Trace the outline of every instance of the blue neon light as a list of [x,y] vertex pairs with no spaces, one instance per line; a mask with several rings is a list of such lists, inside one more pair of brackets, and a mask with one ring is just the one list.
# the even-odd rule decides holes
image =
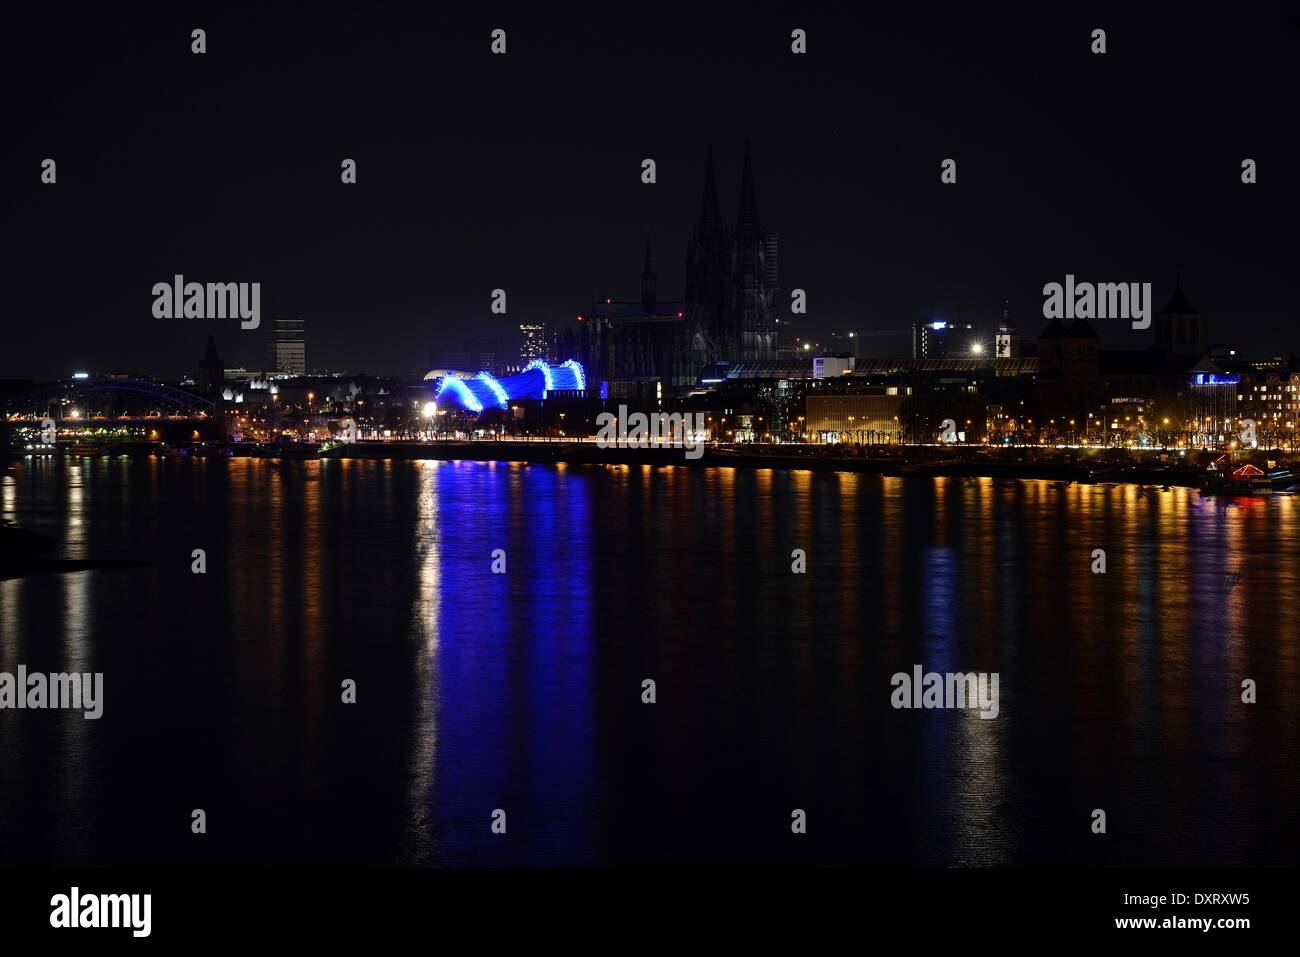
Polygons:
[[505,409],[508,407],[509,399],[506,392],[498,380],[488,372],[484,371],[480,371],[476,378],[486,383],[495,398],[497,406],[501,409]]
[[572,370],[577,383],[576,388],[582,391],[586,391],[585,373],[582,366],[575,360],[571,359],[562,363],[561,367]]
[[1235,374],[1227,375],[1220,375],[1208,373],[1197,373],[1194,377],[1193,384],[1200,385],[1231,385],[1238,384],[1240,380],[1240,376]]
[[543,373],[545,384],[545,389],[542,398],[545,398],[545,393],[554,390],[554,381],[551,367],[543,360],[539,359],[535,359],[526,366],[522,372],[526,373],[534,369],[540,369]]
[[508,409],[511,401],[544,399],[552,390],[569,391],[585,391],[587,387],[585,371],[579,362],[571,359],[554,368],[541,360],[535,360],[518,374],[500,379],[486,372],[481,372],[472,379],[464,379],[454,375],[446,375],[437,380],[435,400],[440,402],[445,400],[462,409],[477,414],[488,408]]
[[442,378],[435,397],[435,402],[440,401],[445,393],[449,391],[453,393],[452,400],[458,400],[458,404],[469,411],[480,413],[484,407],[478,397],[474,395],[464,380],[456,376],[449,375]]

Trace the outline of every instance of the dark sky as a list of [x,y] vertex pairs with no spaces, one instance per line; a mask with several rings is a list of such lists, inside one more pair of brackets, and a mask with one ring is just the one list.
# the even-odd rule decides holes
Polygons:
[[[1005,296],[1027,335],[1041,329],[1042,284],[1065,278],[1153,282],[1158,309],[1180,270],[1187,297],[1210,318],[1210,335],[1263,354],[1297,351],[1293,34],[1276,5],[1158,14],[1087,4],[1053,4],[1038,13],[920,7],[917,16],[812,12],[797,4],[781,15],[611,5],[572,21],[545,4],[514,15],[498,7],[460,16],[415,12],[340,16],[324,5],[279,16],[262,13],[71,14],[61,9],[11,12],[4,42],[4,270],[0,377],[60,377],[80,368],[177,376],[196,367],[210,327],[226,365],[261,365],[269,317],[290,313],[307,319],[309,366],[386,373],[422,372],[428,349],[544,317],[567,322],[599,294],[637,296],[644,229],[653,232],[661,299],[681,295],[686,239],[698,212],[705,148],[713,143],[725,219],[734,220],[744,141],[752,142],[761,220],[781,241],[781,288],[806,288],[810,313],[794,328],[815,338],[836,329],[902,330],[932,307],[992,327]],[[153,318],[151,286],[178,272],[195,281],[261,281],[263,330],[243,333],[236,322]],[[1138,346],[1120,321],[1096,323],[1111,347]],[[906,354],[906,337],[867,339],[869,354]],[[507,318],[488,312],[494,287],[508,290]],[[957,186],[939,184],[942,158],[958,160]],[[489,55],[490,32],[508,30],[508,55]],[[808,30],[809,54],[789,53],[792,28]],[[1258,160],[1259,184],[1240,184],[1242,158]],[[1107,29],[1109,53],[1089,54],[1092,28]],[[43,158],[58,160],[58,185],[39,184]],[[340,184],[342,158],[358,160],[358,185]],[[190,54],[190,29],[207,29],[208,53]],[[642,158],[657,160],[658,184],[640,183]]]

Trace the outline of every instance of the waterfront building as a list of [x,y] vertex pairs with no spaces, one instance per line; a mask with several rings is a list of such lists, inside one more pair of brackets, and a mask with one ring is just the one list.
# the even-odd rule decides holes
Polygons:
[[277,317],[274,321],[272,329],[272,337],[269,343],[269,368],[274,373],[288,375],[302,375],[306,374],[305,349],[305,321],[300,318],[285,318]]

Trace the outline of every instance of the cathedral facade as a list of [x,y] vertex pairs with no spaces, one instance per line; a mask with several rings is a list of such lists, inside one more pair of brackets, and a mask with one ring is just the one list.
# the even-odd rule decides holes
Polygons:
[[565,336],[559,349],[583,362],[592,381],[656,379],[675,389],[694,387],[703,368],[720,360],[740,361],[771,360],[777,358],[777,237],[768,235],[759,220],[752,160],[746,145],[738,210],[734,228],[723,225],[711,152],[707,156],[700,216],[690,236],[686,253],[685,294],[681,299],[660,300],[649,237],[645,249],[639,301],[597,300]]
[[707,157],[701,213],[687,248],[686,298],[700,305],[718,351],[717,359],[737,361],[763,361],[777,358],[777,329],[778,237],[768,236],[759,219],[751,153],[746,144],[738,211],[734,229],[723,228],[711,153]]

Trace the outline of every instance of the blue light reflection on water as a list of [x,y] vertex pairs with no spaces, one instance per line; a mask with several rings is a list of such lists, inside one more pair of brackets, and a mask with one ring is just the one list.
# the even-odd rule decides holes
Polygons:
[[[11,862],[345,861],[507,865],[683,861],[979,864],[1280,862],[1296,852],[1298,667],[1294,623],[1285,610],[1300,593],[1300,519],[1295,498],[1225,508],[1184,489],[1142,496],[1137,490],[799,473],[435,462],[25,461],[2,481],[3,516],[52,536],[68,557],[137,558],[147,567],[0,582],[0,670],[91,663],[106,674],[109,716],[97,724],[33,711],[0,715],[0,860]],[[889,676],[917,664],[929,671],[999,671],[1002,714],[990,722],[969,711],[894,711]],[[223,836],[196,849],[171,816],[203,799]],[[1086,819],[1100,805],[1123,826],[1124,841],[1093,842]],[[808,809],[810,833],[791,843],[790,808]],[[190,573],[190,550],[202,544],[209,556],[206,576]],[[640,681],[658,678],[660,703],[640,704]],[[1259,704],[1240,703],[1243,678],[1260,683]],[[808,574],[792,575],[790,550],[807,550]],[[1107,549],[1107,574],[1091,574],[1092,548]],[[489,830],[496,808],[507,812],[508,838]],[[340,703],[343,680],[357,680],[358,704]],[[491,573],[496,548],[504,549],[507,574]]]

